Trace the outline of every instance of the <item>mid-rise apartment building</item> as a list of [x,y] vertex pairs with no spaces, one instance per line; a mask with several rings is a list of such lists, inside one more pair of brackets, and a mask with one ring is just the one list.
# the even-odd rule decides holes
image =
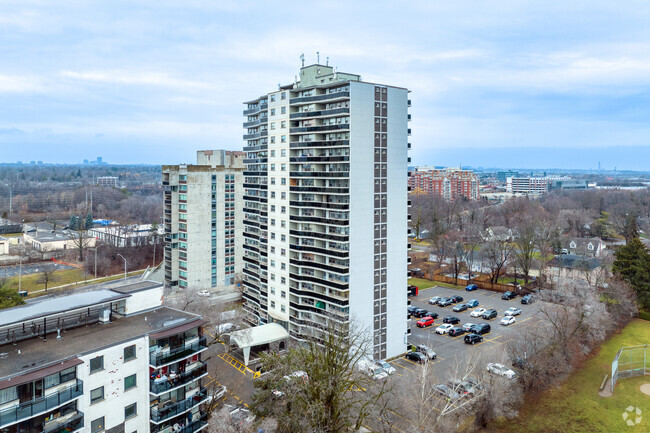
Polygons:
[[100,176],[96,178],[96,183],[98,186],[110,188],[117,188],[118,186],[118,182],[119,178],[114,176]]
[[200,316],[161,306],[162,285],[146,281],[111,289],[103,289],[44,299],[25,305],[0,311],[0,433],[61,432],[97,433],[168,432],[190,433],[199,431],[207,427],[206,414],[201,408],[208,398],[202,380],[207,374],[207,367],[200,357],[206,346]]
[[164,274],[165,284],[172,287],[206,289],[232,285],[242,266],[238,259],[242,254],[241,236],[243,231],[243,189],[244,153],[219,150],[207,150],[197,152],[197,165],[167,165],[162,167],[162,179],[164,191],[164,221],[165,239]]
[[479,185],[479,178],[470,170],[465,170],[453,168],[448,168],[444,169],[417,169],[409,173],[408,183],[413,194],[433,194],[441,196],[447,200],[454,200],[461,197],[471,200],[477,200],[480,198]]
[[508,177],[506,180],[506,190],[507,192],[523,194],[540,194],[547,193],[549,189],[549,178],[545,177]]
[[253,325],[275,322],[282,324],[295,340],[318,337],[330,320],[345,325],[352,321],[359,329],[369,332],[374,358],[386,358],[404,352],[407,335],[407,243],[408,221],[407,184],[409,102],[407,89],[362,81],[359,75],[336,72],[331,66],[317,65],[302,67],[296,81],[245,103],[246,158],[244,209],[244,292],[246,319]]

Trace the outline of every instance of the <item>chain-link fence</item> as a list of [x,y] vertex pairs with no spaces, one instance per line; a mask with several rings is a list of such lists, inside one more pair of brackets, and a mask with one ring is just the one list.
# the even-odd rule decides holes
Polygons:
[[650,374],[650,357],[648,353],[649,345],[639,345],[641,346],[622,347],[617,353],[612,365],[612,372],[611,389],[613,393],[617,380],[628,377],[642,376]]

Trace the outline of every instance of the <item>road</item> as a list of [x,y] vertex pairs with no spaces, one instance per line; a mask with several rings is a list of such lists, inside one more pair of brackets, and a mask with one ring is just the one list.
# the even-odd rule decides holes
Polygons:
[[[74,269],[73,267],[53,262],[42,262],[38,263],[31,263],[22,265],[22,275],[28,275],[37,273],[41,272],[45,269],[54,269],[59,270],[70,269]],[[18,276],[20,272],[21,266],[19,265],[12,265],[10,266],[4,266],[0,267],[0,278],[6,278]]]

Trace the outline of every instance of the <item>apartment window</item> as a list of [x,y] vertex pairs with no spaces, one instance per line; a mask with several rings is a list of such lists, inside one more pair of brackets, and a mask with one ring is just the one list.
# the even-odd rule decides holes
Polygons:
[[275,171],[275,164],[271,164],[270,167],[271,167],[271,171]]
[[275,102],[276,99],[274,94],[270,96],[270,102]]
[[281,114],[286,114],[286,107],[281,107]]
[[271,177],[271,185],[275,185],[276,183],[276,181],[274,177]]
[[187,176],[185,175],[179,175],[179,180],[181,181],[185,181],[187,180]]
[[271,198],[275,198],[275,193],[273,190],[271,193]]
[[281,310],[282,312],[286,312],[286,307],[285,305],[281,305]]
[[275,122],[271,122],[270,127],[271,130],[275,130]]
[[[285,100],[286,98],[286,92],[282,92],[281,95],[281,100]],[[283,106],[282,108],[284,108]]]
[[125,420],[126,420],[137,415],[137,403],[133,403],[133,404],[126,406],[124,410],[125,414]]
[[275,247],[273,246],[270,247],[270,252],[273,253],[275,253]]
[[91,390],[90,397],[91,404],[98,402],[104,399],[104,386]]
[[286,228],[286,222],[285,220],[281,220],[281,226],[282,228]]
[[281,213],[286,213],[286,206],[281,206]]
[[281,150],[281,155],[282,157],[286,157],[286,150],[284,149]]
[[286,242],[286,235],[282,234],[281,235],[281,240],[282,242]]
[[274,287],[271,287],[271,294],[275,294],[275,292],[276,292]]
[[271,111],[271,115],[270,113],[271,116],[275,116],[275,108],[273,108],[269,111]]
[[136,358],[136,347],[135,345],[131,345],[124,348],[124,362],[132,360]]
[[286,121],[281,121],[281,129],[287,128],[286,127]]
[[286,192],[281,192],[281,199],[286,199]]
[[275,301],[271,301],[271,307],[275,309]]
[[286,265],[285,263],[281,263],[281,270],[286,270]]
[[125,377],[124,382],[124,390],[127,391],[135,387],[136,387],[136,374],[133,374],[133,375]]
[[275,233],[272,232],[271,235],[271,239],[274,240],[276,236],[275,237]]
[[270,208],[271,208],[271,212],[275,212],[275,205],[271,205]]
[[281,138],[281,143],[286,143],[286,135],[282,135]]
[[271,226],[275,226],[275,219],[271,219]]
[[271,153],[271,157],[275,157],[275,150],[271,150],[270,155]]
[[286,164],[282,163],[284,164],[281,164],[281,171],[286,171]]
[[281,185],[286,185],[286,178],[281,178]]
[[91,422],[91,433],[95,433],[104,430],[104,416],[100,418],[96,419]]
[[281,256],[285,256],[286,254],[286,249],[282,248],[281,251]]
[[90,372],[91,374],[97,371],[103,370],[103,356],[99,356],[90,360]]
[[270,143],[273,144],[275,143],[275,136],[271,136],[270,139]]

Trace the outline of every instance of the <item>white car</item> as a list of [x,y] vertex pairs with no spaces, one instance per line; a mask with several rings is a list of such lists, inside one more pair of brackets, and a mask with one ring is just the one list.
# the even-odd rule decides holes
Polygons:
[[514,316],[509,316],[509,315],[503,317],[500,322],[501,325],[507,326],[516,322],[514,321],[516,320]]
[[478,308],[474,310],[470,313],[471,317],[481,317],[484,312],[487,311],[485,308]]
[[440,296],[437,296],[430,298],[428,301],[429,304],[433,305],[437,305],[437,301],[442,298]]
[[207,290],[200,290],[202,291],[198,291],[197,294],[198,296],[209,297],[211,296],[211,293]]
[[392,365],[385,361],[377,361],[376,364],[380,367],[390,375],[391,375],[396,372],[396,369]]
[[491,373],[506,377],[510,379],[514,378],[517,375],[514,371],[507,367],[502,364],[496,363],[489,363],[487,366],[487,371]]
[[468,323],[463,324],[462,329],[468,333],[475,324],[471,323],[468,322]]
[[448,333],[450,329],[454,327],[454,325],[450,324],[443,324],[436,328],[435,333],[440,334],[446,334]]
[[375,369],[369,370],[367,374],[374,380],[382,380],[387,378],[388,377],[388,373],[384,369],[380,367],[376,367]]
[[521,314],[522,313],[521,309],[514,307],[512,307],[507,310],[506,310],[504,314],[507,316],[516,316]]
[[208,403],[212,403],[214,400],[218,400],[222,399],[225,395],[227,391],[227,387],[223,385],[219,385],[221,386],[217,386],[207,395]]

